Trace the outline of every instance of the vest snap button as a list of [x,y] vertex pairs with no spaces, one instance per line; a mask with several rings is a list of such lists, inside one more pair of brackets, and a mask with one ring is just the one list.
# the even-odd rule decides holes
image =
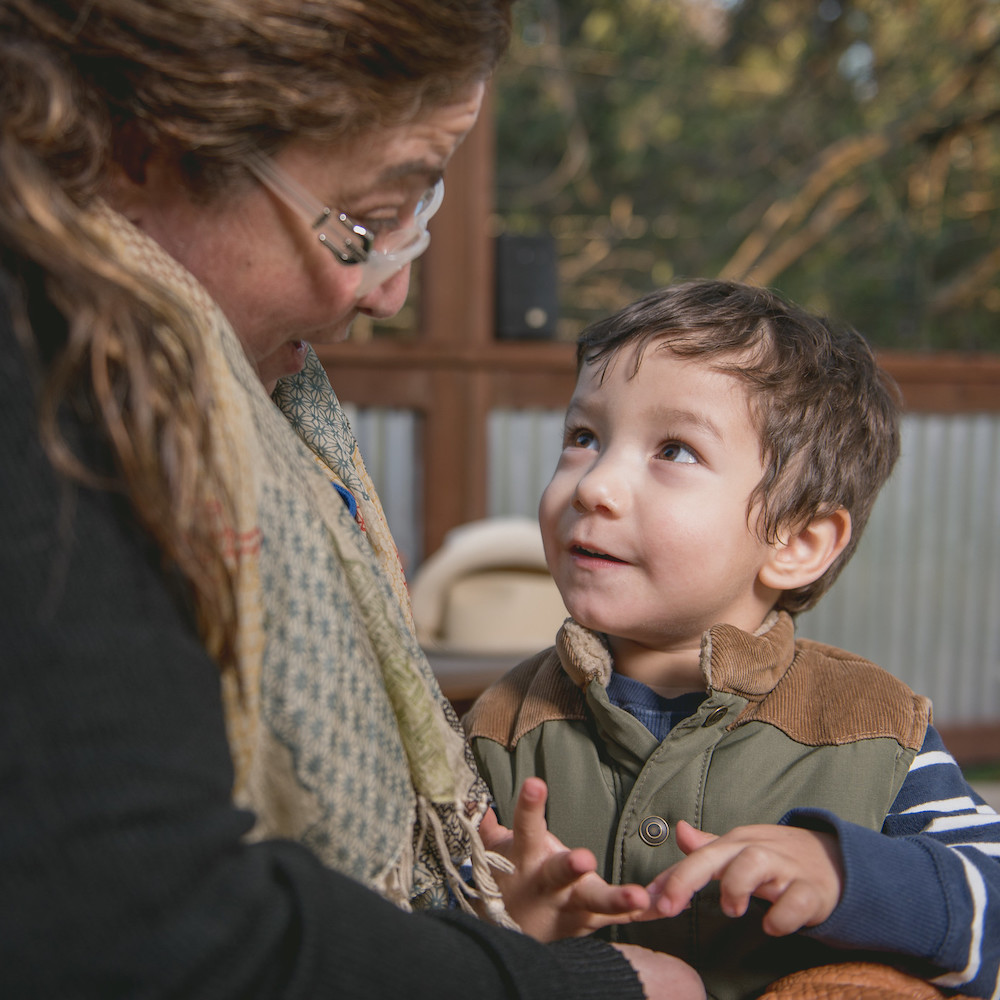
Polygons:
[[649,816],[642,820],[639,826],[639,836],[648,846],[658,846],[667,840],[669,832],[669,827],[665,820],[658,816]]
[[713,726],[720,722],[726,715],[728,710],[724,707],[719,707],[709,714],[702,723],[702,727],[708,727]]

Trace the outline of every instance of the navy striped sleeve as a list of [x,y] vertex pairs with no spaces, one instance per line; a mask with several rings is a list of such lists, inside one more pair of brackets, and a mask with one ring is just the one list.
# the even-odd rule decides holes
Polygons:
[[941,973],[933,983],[972,997],[1000,999],[1000,816],[970,787],[936,731],[929,727],[923,746],[914,760],[880,833],[847,823],[822,810],[794,810],[781,822],[811,828],[825,828],[838,835],[846,879],[841,901],[829,920],[806,933],[843,948],[890,951],[929,961]]
[[968,784],[955,760],[945,747],[938,732],[929,726],[923,746],[911,765],[906,779],[883,826],[883,832],[894,837],[922,834],[934,836],[935,840],[956,849],[973,848],[994,858],[1000,858],[1000,817]]

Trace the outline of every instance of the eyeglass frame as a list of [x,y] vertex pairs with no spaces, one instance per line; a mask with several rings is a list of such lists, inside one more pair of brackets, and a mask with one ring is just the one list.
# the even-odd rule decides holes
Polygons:
[[[243,161],[246,167],[262,185],[307,223],[317,234],[318,241],[331,252],[339,263],[348,266],[363,265],[362,277],[354,298],[360,298],[386,281],[425,251],[431,240],[427,225],[439,208],[444,196],[444,181],[440,179],[426,191],[418,202],[411,224],[388,232],[390,247],[379,249],[374,246],[377,235],[344,212],[336,212],[312,195],[289,174],[268,157],[259,153],[250,155]],[[332,222],[340,226],[344,233],[339,242],[325,228]]]

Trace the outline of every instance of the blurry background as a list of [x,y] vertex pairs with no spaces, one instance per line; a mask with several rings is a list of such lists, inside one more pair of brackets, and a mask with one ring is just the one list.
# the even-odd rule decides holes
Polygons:
[[843,315],[886,349],[1000,350],[1000,89],[997,52],[1000,8],[991,0],[520,0],[518,37],[497,81],[497,227],[505,232],[552,233],[560,260],[560,335],[573,339],[580,325],[677,276],[726,276],[778,287],[809,308]]
[[[432,248],[418,265],[408,306],[389,324],[356,323],[353,341],[320,353],[353,420],[412,580],[457,525],[517,515],[531,521],[560,448],[562,411],[574,384],[573,341],[582,326],[661,284],[688,276],[724,276],[772,286],[805,306],[856,326],[869,338],[904,392],[903,458],[878,503],[856,556],[821,606],[800,620],[800,632],[869,656],[935,700],[935,720],[963,760],[1000,761],[1000,4],[985,0],[519,0],[514,44],[496,80],[486,112],[449,169],[445,204],[432,226]],[[460,702],[538,643],[507,623],[511,649],[505,656],[465,648],[435,653],[448,691]]]

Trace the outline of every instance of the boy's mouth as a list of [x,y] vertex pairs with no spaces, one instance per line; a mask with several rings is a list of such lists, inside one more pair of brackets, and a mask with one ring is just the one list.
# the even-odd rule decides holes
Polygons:
[[625,561],[604,552],[589,549],[579,545],[572,545],[571,552],[575,555],[579,555],[611,562],[622,563]]

